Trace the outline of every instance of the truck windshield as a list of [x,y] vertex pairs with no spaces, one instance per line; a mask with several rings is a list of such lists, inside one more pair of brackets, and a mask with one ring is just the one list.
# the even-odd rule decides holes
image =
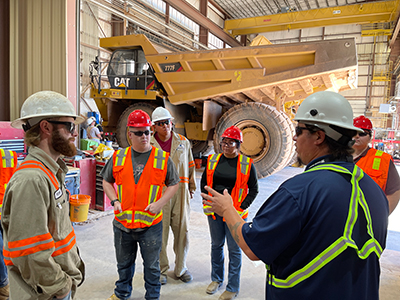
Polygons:
[[147,84],[153,82],[153,74],[147,63],[143,50],[139,49],[131,49],[127,50],[118,50],[113,53],[108,67],[107,74],[111,88],[118,89],[144,89]]

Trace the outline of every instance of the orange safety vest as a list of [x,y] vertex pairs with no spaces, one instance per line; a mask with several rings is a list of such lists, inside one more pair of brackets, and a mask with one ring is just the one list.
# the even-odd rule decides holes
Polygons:
[[1,220],[1,215],[2,209],[3,199],[7,185],[9,181],[14,173],[16,169],[18,164],[17,161],[17,156],[16,152],[0,148],[1,159],[0,168],[0,218]]
[[159,200],[162,196],[162,192],[167,172],[167,165],[169,153],[152,146],[151,153],[137,184],[135,183],[131,156],[131,149],[130,147],[116,151],[113,156],[113,174],[118,190],[118,197],[122,207],[122,212],[114,211],[115,215],[115,219],[125,227],[130,229],[137,228],[146,228],[161,222],[162,218],[162,211],[156,215],[144,210],[148,205]]
[[384,192],[386,188],[390,162],[392,158],[390,155],[382,151],[371,148],[364,157],[361,157],[356,164],[358,166],[366,173],[381,187]]
[[[54,241],[53,237],[49,232],[24,239],[13,241],[9,241],[4,247],[3,252],[5,264],[9,266],[13,266],[12,258],[16,258],[55,248],[51,256],[54,257],[64,254],[71,250],[76,243],[76,237],[71,223],[71,232],[63,239],[58,241]],[[58,181],[54,174],[43,164],[41,162],[32,160],[32,161],[23,161],[16,171],[17,172],[21,170],[29,168],[30,169],[34,168],[42,171],[47,175],[55,189],[55,194],[62,193],[59,187]]]
[[[232,189],[231,196],[233,200],[233,204],[235,208],[238,213],[243,219],[247,218],[248,214],[248,209],[244,210],[240,208],[241,203],[246,197],[248,193],[248,182],[250,175],[251,165],[253,160],[243,155],[239,154],[238,159],[236,174],[236,180],[234,188]],[[213,176],[217,165],[222,154],[213,154],[208,157],[206,168],[207,185],[211,187],[213,186]],[[203,203],[203,210],[206,215],[210,215],[214,217],[214,213],[208,211],[209,206]]]

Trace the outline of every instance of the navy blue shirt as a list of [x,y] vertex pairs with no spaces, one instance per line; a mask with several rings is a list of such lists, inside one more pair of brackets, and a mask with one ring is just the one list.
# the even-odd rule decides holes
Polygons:
[[[243,226],[242,233],[245,241],[256,256],[271,267],[271,274],[280,279],[285,279],[294,272],[304,267],[339,238],[343,234],[349,209],[349,203],[352,187],[350,182],[351,176],[328,170],[321,170],[300,174],[284,182],[278,189],[261,207],[251,223],[247,223]],[[266,291],[266,299],[300,299],[315,300],[379,299],[379,285],[380,267],[378,257],[373,253],[364,260],[360,259],[354,249],[349,248],[310,277],[291,288],[277,288],[267,284]],[[388,220],[388,203],[385,195],[379,186],[366,174],[360,181],[360,186],[364,194],[369,207],[375,237],[384,250],[385,249]],[[359,248],[369,239],[366,229],[366,222],[362,208],[358,207],[358,218],[353,230],[353,237]],[[330,156],[325,156],[313,161],[305,168],[319,164],[333,163],[352,171],[354,167],[354,163],[341,161],[330,162]]]

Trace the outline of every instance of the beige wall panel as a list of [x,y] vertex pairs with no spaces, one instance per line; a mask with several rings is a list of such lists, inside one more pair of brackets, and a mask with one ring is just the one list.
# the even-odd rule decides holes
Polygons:
[[25,99],[31,94],[41,90],[53,90],[66,95],[67,78],[66,77],[67,71],[66,66],[67,62],[66,55],[66,0],[15,0],[10,2],[10,30],[12,37],[10,41],[10,79],[10,83],[11,119],[19,118],[20,108]]

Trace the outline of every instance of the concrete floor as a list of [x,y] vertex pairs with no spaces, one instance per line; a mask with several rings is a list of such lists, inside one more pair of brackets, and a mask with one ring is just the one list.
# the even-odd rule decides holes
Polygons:
[[[75,230],[81,255],[86,264],[86,278],[84,284],[78,288],[77,299],[84,300],[107,299],[113,292],[115,280],[118,280],[113,242],[112,223],[113,216],[111,212],[90,211],[88,222],[75,224]],[[210,240],[208,226],[206,218],[202,211],[200,193],[198,189],[191,203],[190,238],[190,247],[187,262],[188,267],[195,279],[189,283],[184,283],[176,279],[170,270],[167,285],[162,286],[161,293],[161,299],[166,300],[189,299],[193,300],[202,299],[217,299],[225,289],[226,282],[216,294],[212,295],[205,294],[205,290],[210,281]],[[380,296],[380,300],[400,300],[400,208],[398,207],[390,217],[387,247],[382,256],[381,261],[382,272]],[[237,299],[250,300],[265,299],[265,266],[260,262],[252,262],[244,254],[243,258],[241,280],[241,289]],[[263,202],[282,182],[303,170],[299,168],[288,167],[277,173],[259,181],[260,192],[250,209],[249,220],[251,220]],[[134,289],[130,300],[144,299],[144,287],[142,261],[139,253],[137,259],[136,270],[133,282]],[[174,258],[171,243],[168,248],[170,260]],[[202,171],[201,170],[196,173],[198,187]],[[174,268],[172,260],[170,268]]]

